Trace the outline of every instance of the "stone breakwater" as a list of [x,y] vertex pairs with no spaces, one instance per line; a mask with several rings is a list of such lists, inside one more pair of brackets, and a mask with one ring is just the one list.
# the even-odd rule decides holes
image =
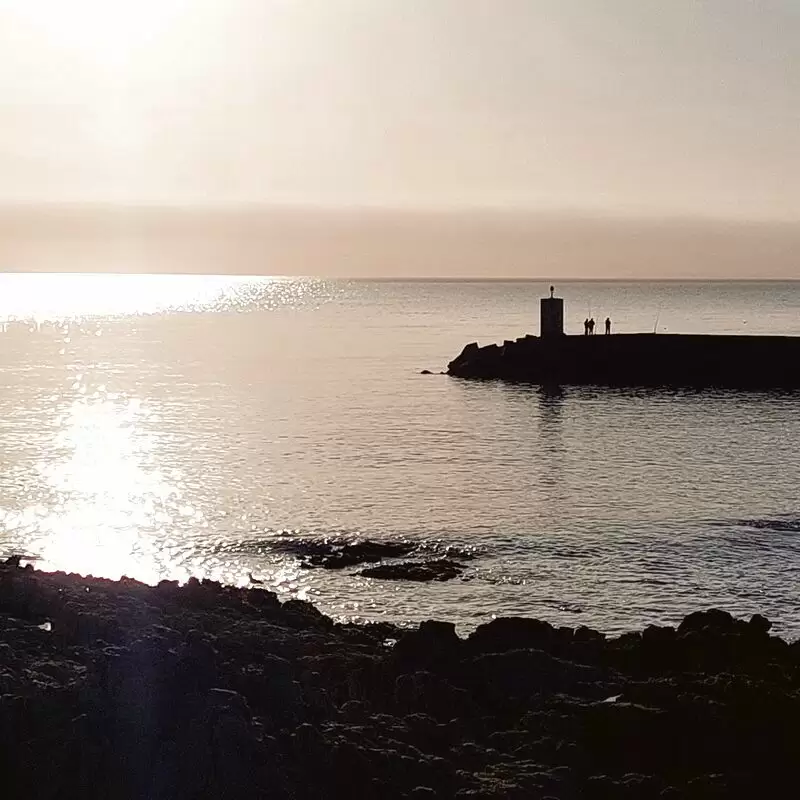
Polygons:
[[715,388],[740,389],[800,388],[800,337],[776,336],[725,336],[658,334],[536,337],[531,335],[481,347],[476,343],[468,344],[448,366],[447,374],[462,378],[493,379],[541,384]]
[[427,622],[410,631],[390,624],[337,625],[310,605],[296,600],[281,604],[273,593],[193,580],[183,587],[167,581],[153,588],[130,580],[115,582],[72,575],[39,573],[11,562],[0,567],[0,765],[5,798],[301,798],[689,798],[787,796],[796,781],[800,734],[800,646],[769,635],[770,623],[760,615],[743,622],[717,610],[691,614],[677,627],[652,627],[612,639],[586,628],[557,628],[532,619],[496,619],[461,640],[448,622]]

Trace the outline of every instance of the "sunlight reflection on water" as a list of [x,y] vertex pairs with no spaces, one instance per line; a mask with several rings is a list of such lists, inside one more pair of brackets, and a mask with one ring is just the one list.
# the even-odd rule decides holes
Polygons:
[[[105,385],[93,386],[87,378],[101,365],[88,363],[70,377],[62,395],[52,395],[52,423],[57,429],[51,445],[34,467],[46,490],[46,503],[42,498],[22,509],[0,509],[0,523],[7,532],[31,530],[27,548],[42,568],[90,573],[114,578],[126,575],[153,582],[165,577],[181,579],[206,574],[195,564],[191,569],[181,563],[181,543],[169,535],[178,521],[200,530],[208,524],[202,511],[184,499],[178,475],[165,475],[159,467],[152,424],[153,409],[139,397],[107,391]],[[93,333],[101,336],[103,319],[168,312],[232,309],[275,305],[286,307],[302,300],[313,280],[216,276],[56,274],[27,275],[0,274],[0,320],[23,321],[38,326],[51,322],[63,345],[56,354],[65,358],[72,343],[70,322],[96,318],[101,324]]]
[[164,478],[152,460],[151,441],[140,425],[150,412],[137,398],[107,398],[98,392],[93,397],[75,399],[61,421],[55,447],[62,457],[55,459],[50,455],[38,464],[38,471],[54,495],[50,508],[39,521],[39,536],[32,542],[44,568],[86,572],[112,577],[135,574],[145,580],[158,580],[160,571],[156,565],[168,554],[156,537],[162,526],[169,525],[174,514],[180,511],[180,492]]
[[294,298],[301,298],[310,285],[319,282],[276,277],[254,277],[116,274],[2,274],[0,278],[0,320],[22,320],[40,323],[92,317],[152,314],[167,311],[215,310],[248,306],[255,301],[262,305],[274,302],[284,306]]
[[[118,578],[124,575],[146,581],[211,577],[233,583],[247,583],[246,569],[234,559],[225,564],[197,560],[197,542],[206,536],[209,524],[203,501],[213,509],[215,498],[204,496],[197,478],[186,478],[185,471],[203,449],[213,454],[213,439],[208,436],[188,454],[169,449],[177,427],[193,421],[182,399],[177,418],[163,419],[175,396],[196,386],[180,379],[179,364],[166,358],[171,379],[155,370],[157,388],[144,379],[156,352],[168,343],[140,333],[132,323],[133,318],[166,314],[199,317],[202,312],[290,310],[326,302],[339,291],[319,279],[213,276],[58,274],[0,275],[0,320],[5,320],[2,354],[10,391],[5,396],[7,417],[18,433],[5,443],[9,464],[0,501],[0,527],[6,540],[36,559],[38,567]],[[193,348],[192,327],[172,333],[183,360],[183,347]],[[14,391],[39,383],[33,395],[13,405]],[[224,339],[217,344],[223,354],[228,347],[247,347]],[[9,485],[9,472],[21,474],[23,485]],[[193,363],[202,364],[203,347],[192,353]],[[295,577],[286,569],[285,586],[294,585]],[[128,360],[137,347],[145,348],[134,360]]]

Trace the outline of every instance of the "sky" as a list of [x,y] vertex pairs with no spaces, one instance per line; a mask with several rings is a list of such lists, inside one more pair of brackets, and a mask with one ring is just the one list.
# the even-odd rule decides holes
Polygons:
[[[352,228],[355,209],[399,213],[404,226],[420,212],[458,216],[469,221],[448,259],[440,246],[430,270],[457,271],[457,252],[477,225],[495,225],[498,212],[548,221],[574,219],[584,239],[598,217],[633,220],[632,237],[661,220],[681,231],[705,219],[716,237],[721,220],[742,224],[736,235],[754,238],[754,258],[769,237],[770,262],[733,269],[799,277],[790,250],[800,218],[800,7],[798,0],[136,0],[0,0],[0,206],[36,212],[41,206],[216,208],[306,208],[331,212],[335,237]],[[18,244],[25,225],[15,228],[11,214],[0,237],[0,267],[39,267]],[[356,248],[367,265],[374,217],[365,213]],[[257,252],[250,254],[247,270],[259,270]],[[526,243],[538,250],[534,224]],[[381,273],[381,249],[375,250],[376,273]],[[309,268],[336,268],[310,260]],[[303,271],[303,257],[288,266]]]

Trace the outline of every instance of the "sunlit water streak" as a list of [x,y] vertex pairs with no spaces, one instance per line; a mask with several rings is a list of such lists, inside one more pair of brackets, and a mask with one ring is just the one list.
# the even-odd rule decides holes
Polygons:
[[[535,329],[536,301],[544,284],[353,283],[304,279],[150,276],[6,276],[0,276],[0,522],[0,551],[30,553],[42,567],[151,581],[197,575],[246,586],[251,571],[286,596],[308,597],[339,617],[450,618],[467,628],[493,614],[524,614],[615,630],[675,619],[698,606],[719,605],[739,613],[766,612],[788,632],[800,633],[798,606],[800,427],[796,395],[569,390],[558,392],[419,376],[420,368],[440,369],[469,340],[493,341]],[[578,330],[588,308],[597,317],[611,312],[619,331],[663,327],[672,330],[800,334],[800,290],[796,284],[579,284],[564,286],[569,324]],[[385,584],[345,572],[306,570],[278,544],[298,537],[338,536],[422,540],[432,547],[475,545],[483,551],[460,579],[444,584]]]
[[18,320],[39,323],[67,322],[81,319],[178,312],[242,309],[256,302],[262,307],[285,307],[302,301],[302,295],[318,283],[282,278],[258,279],[224,276],[77,274],[0,274],[0,320]]

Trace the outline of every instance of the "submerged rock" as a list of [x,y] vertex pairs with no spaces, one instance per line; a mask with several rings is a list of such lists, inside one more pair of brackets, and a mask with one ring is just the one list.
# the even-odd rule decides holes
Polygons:
[[480,548],[454,545],[445,545],[441,542],[411,541],[404,540],[396,541],[294,538],[270,540],[268,549],[297,556],[301,559],[301,566],[305,568],[341,569],[366,564],[376,564],[385,560],[412,557],[429,558],[436,555],[441,559],[453,558],[462,560],[474,558],[482,552]]
[[391,564],[383,564],[362,570],[360,574],[365,577],[387,580],[405,580],[423,582],[435,580],[440,581],[445,581],[459,576],[465,568],[462,564],[447,558],[443,558],[428,561],[418,562],[407,561]]
[[304,567],[319,567],[327,569],[340,569],[365,563],[375,563],[385,558],[396,558],[410,555],[419,545],[406,541],[392,541],[354,540],[304,539],[277,540],[270,543],[270,549],[299,556]]

